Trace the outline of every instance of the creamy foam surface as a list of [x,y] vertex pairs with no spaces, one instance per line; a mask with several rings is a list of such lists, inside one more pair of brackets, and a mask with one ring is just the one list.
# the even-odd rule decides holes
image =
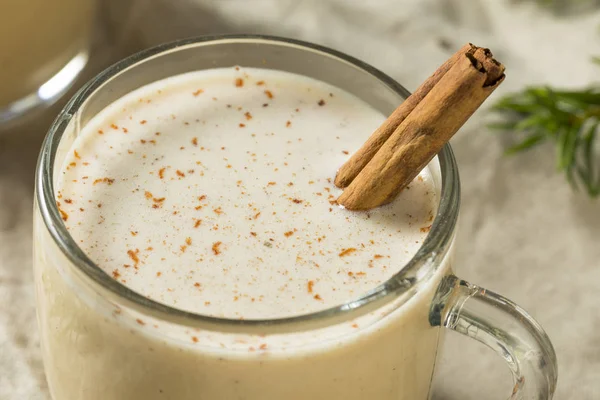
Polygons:
[[169,78],[136,90],[112,104],[85,126],[67,159],[57,186],[57,201],[67,228],[86,254],[115,279],[149,298],[185,310],[229,318],[273,318],[309,313],[342,304],[376,287],[394,275],[417,252],[432,222],[438,197],[427,169],[390,205],[362,213],[346,211],[333,202],[341,192],[332,184],[336,170],[386,117],[349,93],[319,81],[283,72],[246,68],[230,68],[196,72]]

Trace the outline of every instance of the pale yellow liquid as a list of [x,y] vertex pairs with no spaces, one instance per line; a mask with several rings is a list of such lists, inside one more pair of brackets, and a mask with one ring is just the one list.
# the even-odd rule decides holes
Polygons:
[[60,70],[79,53],[86,50],[90,41],[92,18],[93,0],[0,0],[0,109],[35,92],[38,88]]
[[[114,279],[150,298],[183,310],[236,319],[285,317],[312,312],[346,303],[391,278],[415,253],[425,237],[435,211],[436,189],[432,173],[427,169],[394,204],[368,213],[353,214],[330,203],[340,192],[329,181],[336,169],[385,117],[355,97],[323,83],[290,74],[261,70],[232,68],[191,74],[159,82],[121,99],[91,121],[68,153],[58,183],[57,199],[67,227],[79,245]],[[427,398],[441,331],[429,323],[430,304],[441,278],[450,271],[447,259],[405,304],[404,297],[362,317],[320,329],[284,334],[228,334],[178,326],[143,315],[104,299],[72,269],[36,219],[36,277],[44,359],[54,400],[231,399],[263,400],[338,399],[418,400]],[[220,241],[219,253],[210,245]]]

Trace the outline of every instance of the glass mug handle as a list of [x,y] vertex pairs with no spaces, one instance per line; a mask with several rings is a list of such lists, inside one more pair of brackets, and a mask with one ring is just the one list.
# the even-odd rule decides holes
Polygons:
[[507,362],[513,378],[513,389],[509,400],[551,400],[556,387],[557,377],[557,363],[554,349],[548,337],[539,324],[517,304],[499,295],[453,276],[449,276],[443,281],[431,314],[432,324],[440,325],[479,341],[498,353]]

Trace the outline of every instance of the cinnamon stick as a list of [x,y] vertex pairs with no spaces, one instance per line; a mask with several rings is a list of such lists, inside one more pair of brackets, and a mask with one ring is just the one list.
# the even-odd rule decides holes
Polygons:
[[472,50],[475,46],[469,43],[465,45],[445,62],[404,101],[393,112],[369,138],[361,147],[338,171],[334,182],[337,187],[344,188],[348,186],[373,157],[385,142],[402,122],[407,117],[444,75],[455,63],[459,57],[464,55],[468,51]]
[[[456,54],[428,79],[434,84],[398,125],[398,108],[382,126],[397,124],[395,129],[374,153],[371,159],[361,168],[366,156],[374,147],[353,158],[342,168],[346,171],[360,171],[338,199],[338,203],[351,210],[366,210],[388,203],[415,178],[483,102],[504,79],[504,66],[495,60],[489,50],[469,45]],[[386,136],[379,132],[378,137]],[[368,142],[377,143],[370,138]]]

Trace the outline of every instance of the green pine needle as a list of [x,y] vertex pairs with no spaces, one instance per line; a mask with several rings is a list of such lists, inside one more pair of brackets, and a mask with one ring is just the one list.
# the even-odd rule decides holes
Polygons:
[[568,181],[576,189],[582,187],[592,197],[600,196],[600,162],[595,145],[595,140],[598,135],[598,127],[600,123],[600,88],[596,87],[578,91],[562,91],[547,87],[530,87],[519,93],[515,93],[502,98],[493,106],[493,110],[506,117],[504,122],[490,125],[494,129],[510,132],[520,139],[518,143],[507,150],[506,154],[514,154],[522,152],[546,142],[554,142],[557,154],[557,169],[565,174]]

